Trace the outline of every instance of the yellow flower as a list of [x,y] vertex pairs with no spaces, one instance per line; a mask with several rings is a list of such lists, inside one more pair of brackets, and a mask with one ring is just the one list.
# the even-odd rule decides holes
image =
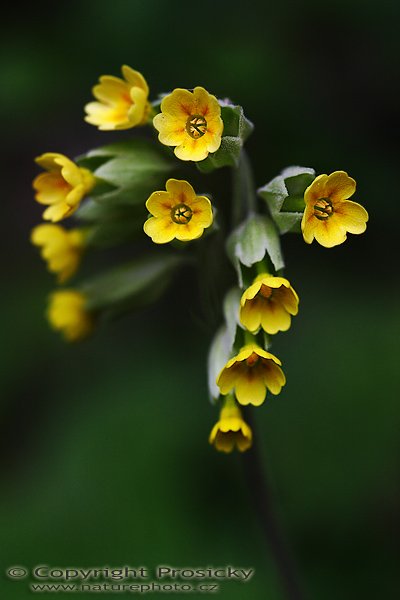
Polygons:
[[243,294],[241,299],[240,318],[242,324],[251,332],[256,332],[261,326],[265,332],[272,334],[289,329],[291,322],[291,315],[296,315],[298,311],[299,298],[287,279],[270,275],[266,272],[257,276],[253,283]]
[[361,234],[366,230],[366,223],[368,219],[368,213],[360,204],[347,200],[354,194],[356,187],[356,182],[343,171],[336,171],[328,176],[327,174],[319,175],[306,190],[304,197],[306,205],[301,225],[303,235],[305,242],[311,244],[314,238],[323,246],[329,248],[343,243],[346,239],[346,233]]
[[43,219],[57,222],[71,215],[79,206],[82,199],[95,185],[95,179],[93,175],[89,170],[79,167],[64,155],[57,153],[45,153],[35,159],[36,163],[45,169],[46,172],[40,174],[33,180],[33,186],[36,191],[35,199],[40,203],[45,205],[49,205],[43,214]]
[[94,319],[92,314],[86,310],[85,306],[86,302],[86,298],[81,292],[70,289],[68,290],[62,290],[54,292],[51,297],[47,315],[49,322],[53,329],[57,330],[62,332],[66,340],[71,342],[78,341],[88,336],[94,330]]
[[202,87],[196,87],[193,92],[183,89],[177,88],[169,95],[164,98],[161,104],[161,112],[154,117],[153,122],[154,126],[159,132],[159,141],[168,146],[175,146],[175,155],[182,160],[200,161],[206,158],[208,154],[217,151],[220,146],[223,127],[223,122],[221,118],[221,109],[217,99]]
[[219,386],[221,394],[226,395],[234,389],[236,397],[239,403],[243,405],[251,404],[255,406],[259,406],[264,402],[268,388],[271,393],[275,395],[279,394],[286,381],[284,374],[280,367],[281,363],[279,359],[272,354],[264,350],[255,344],[248,344],[240,350],[238,355],[229,360],[221,372],[217,379],[217,385]]
[[78,268],[85,246],[85,235],[83,231],[78,229],[67,230],[58,225],[52,224],[41,224],[33,229],[31,233],[31,242],[35,245],[41,247],[41,255],[43,259],[47,261],[48,270],[58,275],[58,282],[63,283],[73,276]]
[[105,75],[100,77],[99,84],[93,87],[93,95],[98,101],[89,103],[85,106],[86,116],[85,121],[96,126],[101,130],[122,130],[145,124],[149,118],[150,106],[148,99],[149,89],[146,81],[142,75],[125,64],[122,68],[123,79],[113,76]]
[[251,447],[252,441],[252,430],[243,419],[239,408],[233,399],[229,398],[222,409],[220,415],[220,419],[214,426],[209,437],[209,443],[214,445],[217,450],[227,453],[231,453],[235,446],[236,446],[240,452],[243,452]]
[[201,237],[205,228],[209,227],[213,221],[212,205],[206,196],[197,196],[193,188],[188,182],[183,180],[169,179],[166,184],[166,191],[158,191],[153,193],[146,202],[146,207],[152,216],[144,223],[144,232],[156,243],[160,244],[169,242],[174,239],[182,241],[188,241]]

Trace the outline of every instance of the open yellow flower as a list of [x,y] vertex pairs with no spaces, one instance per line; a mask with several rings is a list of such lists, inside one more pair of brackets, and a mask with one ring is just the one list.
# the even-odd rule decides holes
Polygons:
[[209,443],[213,445],[219,451],[230,453],[236,446],[240,452],[243,452],[251,447],[252,441],[252,430],[243,419],[241,411],[232,397],[228,397],[220,413],[220,419],[214,426],[209,437]]
[[92,314],[85,309],[86,297],[81,293],[75,290],[70,289],[68,290],[60,290],[53,293],[50,298],[50,303],[47,314],[48,319],[52,328],[63,333],[65,339],[70,342],[79,341],[91,334],[94,328],[94,319]]
[[356,182],[343,171],[336,171],[329,175],[325,174],[319,175],[305,191],[304,199],[306,205],[302,220],[301,227],[305,242],[311,244],[314,238],[323,246],[329,248],[343,243],[347,237],[346,233],[361,234],[366,230],[366,223],[368,219],[368,212],[359,204],[348,200],[354,193],[356,189]]
[[122,68],[123,79],[113,76],[105,75],[100,77],[99,84],[93,87],[93,94],[97,101],[88,103],[85,107],[86,114],[85,121],[96,126],[101,130],[122,130],[145,124],[149,118],[150,106],[148,99],[149,89],[146,81],[142,75],[125,64]]
[[189,241],[201,237],[205,228],[209,227],[213,221],[212,205],[209,199],[204,196],[197,196],[192,186],[184,180],[169,179],[166,184],[166,191],[158,191],[153,193],[146,202],[146,207],[152,216],[144,223],[144,232],[156,243],[160,244],[169,242],[175,239],[182,241]]
[[161,112],[154,117],[153,121],[154,127],[159,131],[159,141],[168,146],[175,146],[174,154],[181,160],[201,161],[220,147],[223,128],[223,122],[221,118],[221,108],[215,96],[211,95],[202,87],[195,87],[193,93],[185,89],[177,88],[161,101]]
[[43,215],[43,219],[57,222],[71,215],[79,206],[82,199],[95,186],[95,179],[93,175],[89,170],[79,167],[72,161],[64,155],[57,153],[45,153],[35,159],[36,163],[47,171],[40,174],[33,180],[33,186],[36,192],[35,199],[40,203],[48,206]]
[[229,360],[221,372],[217,379],[217,385],[219,386],[221,394],[225,395],[234,390],[237,399],[240,404],[245,405],[251,404],[255,406],[261,405],[264,401],[268,390],[275,395],[279,394],[286,381],[283,371],[280,367],[281,363],[279,359],[272,354],[262,349],[256,344],[247,344],[240,351],[238,355]]
[[31,233],[31,240],[33,244],[41,248],[41,256],[47,263],[47,267],[49,271],[58,275],[58,282],[63,283],[73,276],[78,269],[85,246],[85,235],[83,231],[78,229],[67,230],[59,225],[51,224],[41,224],[33,229]]
[[273,276],[267,273],[263,273],[256,277],[253,283],[243,294],[241,298],[240,317],[241,322],[245,328],[252,332],[256,332],[261,326],[266,333],[275,334],[279,331],[285,331],[289,329],[291,322],[291,315],[296,315],[298,311],[298,307],[299,299],[297,294],[290,284],[288,280],[282,277]]

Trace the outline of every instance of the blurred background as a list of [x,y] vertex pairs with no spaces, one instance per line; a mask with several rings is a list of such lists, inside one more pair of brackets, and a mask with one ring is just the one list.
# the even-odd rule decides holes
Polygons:
[[[2,177],[1,290],[1,349],[0,516],[2,573],[10,565],[94,566],[111,565],[237,566],[257,569],[250,583],[223,583],[220,598],[285,600],[272,558],[261,533],[246,484],[240,455],[220,456],[207,443],[207,435],[218,414],[208,401],[205,361],[213,330],[203,319],[195,277],[185,271],[162,302],[101,329],[90,341],[68,347],[47,325],[44,316],[46,300],[55,283],[29,241],[30,229],[40,221],[41,207],[33,201],[31,181],[38,171],[32,159],[46,150],[73,156],[120,138],[118,134],[100,132],[83,122],[83,106],[91,97],[91,88],[101,74],[118,74],[123,62],[143,72],[154,97],[160,92],[201,85],[219,97],[230,96],[257,126],[247,145],[255,167],[257,186],[263,185],[288,165],[313,166],[319,174],[344,169],[358,181],[356,197],[371,214],[367,233],[331,250],[304,244],[300,236],[283,237],[287,274],[301,297],[301,310],[289,332],[274,339],[274,352],[282,359],[288,382],[281,395],[270,400],[256,413],[263,455],[278,507],[307,597],[328,600],[395,598],[399,597],[398,544],[400,529],[399,311],[397,265],[398,146],[399,114],[395,82],[398,76],[400,4],[356,0],[246,3],[205,0],[199,5],[170,1],[87,0],[80,2],[10,5],[2,18],[1,51]],[[11,581],[1,574],[0,587],[6,600],[30,597],[26,581]],[[90,256],[82,272],[95,271],[108,257]]]

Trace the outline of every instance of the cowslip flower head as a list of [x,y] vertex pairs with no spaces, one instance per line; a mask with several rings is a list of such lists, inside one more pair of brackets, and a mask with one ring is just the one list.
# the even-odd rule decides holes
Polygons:
[[180,159],[186,161],[200,161],[206,158],[209,154],[217,151],[220,147],[223,128],[223,122],[221,118],[221,109],[216,97],[210,94],[202,87],[197,86],[192,93],[185,89],[177,88],[161,101],[161,112],[154,117],[153,122],[154,126],[159,132],[159,140],[162,144],[175,147],[174,153]]
[[149,89],[146,81],[140,72],[134,70],[126,65],[122,65],[122,71],[123,79],[114,76],[104,75],[99,78],[99,83],[91,89],[97,101],[88,103],[85,107],[86,114],[85,121],[98,127],[99,130],[122,130],[145,124],[148,120],[150,109],[150,105],[148,101]]
[[298,311],[298,307],[299,299],[297,294],[290,284],[288,280],[282,277],[273,276],[267,273],[263,273],[256,277],[253,283],[243,294],[241,298],[240,315],[241,322],[245,328],[252,332],[256,332],[261,327],[266,332],[270,334],[275,334],[279,331],[287,331],[291,324],[291,315],[296,315]]
[[85,234],[82,230],[76,229],[68,230],[56,224],[41,224],[34,228],[31,233],[31,242],[35,245],[41,248],[41,256],[47,263],[47,267],[50,272],[57,274],[58,283],[64,283],[73,276],[78,269],[85,246]]
[[35,197],[36,201],[49,207],[43,212],[43,219],[55,222],[59,221],[69,216],[77,210],[83,197],[91,191],[95,184],[95,179],[92,173],[87,169],[79,167],[72,161],[64,155],[57,153],[45,153],[34,160],[34,161],[46,171],[38,175],[33,182],[33,186],[36,192]]
[[68,290],[61,290],[54,292],[50,298],[50,303],[47,314],[49,322],[52,328],[61,332],[66,340],[70,342],[80,341],[92,333],[94,326],[94,320],[92,314],[85,309],[86,301],[86,297],[81,293],[75,290],[70,289]]
[[268,390],[275,395],[279,394],[286,381],[283,371],[280,367],[281,361],[272,354],[262,349],[256,344],[247,344],[240,350],[239,354],[230,359],[222,370],[217,379],[217,385],[219,386],[221,394],[225,395],[234,390],[238,402],[242,405],[249,405],[260,406],[264,401]]
[[305,191],[304,198],[306,205],[301,224],[302,231],[305,242],[311,244],[314,239],[323,246],[329,248],[343,243],[347,237],[346,233],[361,234],[366,230],[366,223],[368,219],[368,212],[359,204],[348,200],[354,193],[356,189],[356,182],[343,171],[336,171],[329,175],[323,174],[318,176]]
[[160,244],[169,242],[175,239],[182,241],[189,241],[201,237],[205,228],[209,227],[213,221],[213,214],[210,200],[204,196],[197,196],[192,186],[184,180],[169,179],[166,183],[166,191],[159,191],[152,193],[145,204],[152,216],[144,223],[144,232],[156,243]]
[[248,424],[243,419],[242,414],[240,409],[232,397],[229,397],[221,410],[219,419],[212,429],[209,438],[209,443],[215,446],[218,451],[229,453],[236,447],[241,453],[250,448],[252,444],[252,431]]

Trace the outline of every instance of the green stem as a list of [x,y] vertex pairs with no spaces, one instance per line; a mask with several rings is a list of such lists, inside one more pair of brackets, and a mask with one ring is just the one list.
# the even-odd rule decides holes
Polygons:
[[255,192],[255,184],[251,164],[247,155],[244,149],[242,149],[237,169],[233,169],[233,195],[232,224],[233,228],[235,227],[247,217],[253,214],[257,211],[257,200]]
[[253,443],[252,448],[243,454],[243,461],[250,494],[254,505],[258,513],[261,526],[275,562],[287,600],[306,600],[301,588],[293,558],[285,536],[275,510],[272,491],[266,476],[258,443],[252,412],[248,406],[244,411],[245,417],[253,431]]

